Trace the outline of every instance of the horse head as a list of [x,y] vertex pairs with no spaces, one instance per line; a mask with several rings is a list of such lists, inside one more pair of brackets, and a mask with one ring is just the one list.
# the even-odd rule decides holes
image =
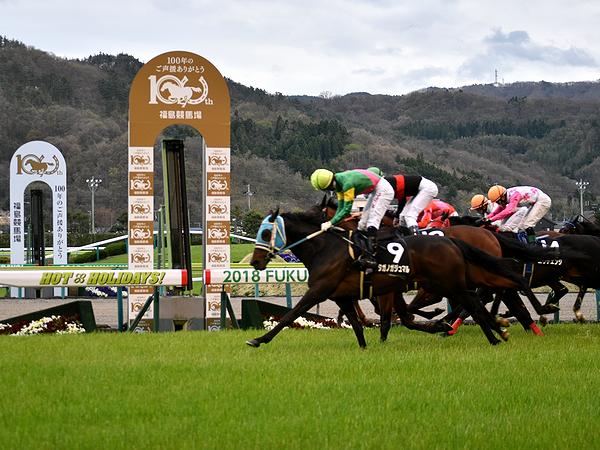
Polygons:
[[583,215],[579,214],[571,220],[565,222],[563,226],[559,231],[560,233],[569,234],[584,234],[589,235],[600,236],[600,227]]
[[264,218],[257,233],[256,242],[250,264],[257,270],[264,270],[271,259],[280,251],[285,247],[286,243],[285,223],[283,218],[279,214],[279,207]]

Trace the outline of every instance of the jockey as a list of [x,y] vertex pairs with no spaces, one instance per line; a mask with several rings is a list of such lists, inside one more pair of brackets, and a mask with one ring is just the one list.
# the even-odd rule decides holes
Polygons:
[[450,223],[448,217],[453,216],[457,216],[458,214],[453,206],[439,199],[433,199],[418,216],[418,226],[420,229],[449,227]]
[[[518,225],[526,215],[528,208],[526,207],[520,207],[509,217],[491,222],[491,225],[496,226],[498,231],[518,233]],[[477,194],[472,197],[470,210],[474,211],[479,214],[485,219],[492,211],[498,207],[498,204],[492,202],[482,194]]]
[[488,214],[492,212],[492,211],[497,205],[491,202],[482,194],[477,194],[472,197],[470,204],[470,210],[476,212],[484,217]]
[[404,175],[399,174],[391,176],[384,177],[394,189],[394,195],[398,202],[396,214],[398,221],[398,225],[402,225],[408,227],[413,234],[418,234],[418,229],[417,218],[420,213],[438,193],[437,185],[424,177],[416,175]]
[[324,222],[321,226],[321,230],[327,230],[350,215],[355,197],[360,194],[368,194],[367,202],[364,208],[358,226],[359,231],[367,235],[367,245],[366,254],[363,254],[361,260],[366,267],[376,268],[377,264],[374,256],[377,248],[377,232],[384,214],[394,197],[394,190],[387,180],[370,170],[356,169],[335,173],[325,169],[316,169],[311,176],[311,185],[318,190],[332,190],[336,192],[338,203],[337,211],[330,221]]
[[[488,190],[488,199],[499,204],[491,214],[487,216],[488,220],[493,221],[503,219],[512,219],[513,224],[519,232],[525,231],[528,242],[535,243],[535,232],[534,227],[539,221],[548,211],[551,205],[551,201],[550,197],[538,188],[527,186],[518,186],[509,188],[499,185],[494,185]],[[518,220],[513,218],[519,208],[525,208],[525,213],[523,217]]]

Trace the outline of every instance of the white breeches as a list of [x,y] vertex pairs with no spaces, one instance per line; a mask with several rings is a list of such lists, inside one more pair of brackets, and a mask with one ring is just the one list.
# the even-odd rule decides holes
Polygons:
[[507,218],[492,222],[493,225],[497,225],[499,227],[499,231],[511,232],[516,233],[519,231],[519,226],[522,221],[527,214],[528,208],[526,207],[517,208],[513,214]]
[[374,190],[369,195],[360,220],[358,226],[358,230],[366,230],[367,228],[372,226],[379,229],[381,221],[386,211],[394,198],[394,190],[389,182],[385,179],[381,178]]
[[417,226],[417,218],[420,212],[424,210],[427,205],[438,195],[438,189],[436,184],[423,177],[419,185],[419,192],[409,201],[405,205],[399,216],[399,224],[408,227]]
[[545,215],[551,207],[551,200],[549,196],[541,192],[540,192],[537,200],[535,204],[530,208],[529,208],[527,213],[520,223],[518,228],[521,230],[526,230],[527,228],[534,227]]

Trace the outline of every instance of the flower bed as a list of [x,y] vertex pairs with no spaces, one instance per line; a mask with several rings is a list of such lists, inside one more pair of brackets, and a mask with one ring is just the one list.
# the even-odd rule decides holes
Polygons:
[[[324,329],[347,328],[351,328],[351,326],[344,322],[340,326],[336,321],[332,319],[314,320],[308,320],[303,317],[298,317],[292,324],[284,328],[307,329]],[[263,325],[266,330],[271,330],[278,324],[281,317],[271,317],[267,320],[263,321]]]
[[[92,286],[90,287],[85,287],[85,291],[86,295],[94,297],[106,298],[117,297],[117,287],[104,286],[100,286],[96,287]],[[122,296],[127,298],[128,293],[125,287],[122,291]]]
[[17,336],[42,334],[46,333],[65,334],[74,334],[85,333],[85,330],[79,321],[77,316],[54,316],[44,317],[40,319],[31,321],[20,321],[13,324],[6,324],[0,323],[0,335],[10,335]]

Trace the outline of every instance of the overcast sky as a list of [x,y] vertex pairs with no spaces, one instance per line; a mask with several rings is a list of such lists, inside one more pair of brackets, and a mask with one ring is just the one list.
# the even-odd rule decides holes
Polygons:
[[564,82],[600,79],[600,1],[516,0],[416,0],[412,1],[362,0],[280,0],[276,1],[236,0],[205,1],[194,0],[0,0],[0,34],[61,57],[82,58],[99,53],[127,53],[145,62],[166,51],[184,50],[199,54],[213,63],[223,75],[245,85],[257,87],[272,93],[317,95],[326,91],[335,95],[361,91],[376,94],[402,94],[429,86],[450,87],[493,82],[496,68],[499,82],[538,81]]

